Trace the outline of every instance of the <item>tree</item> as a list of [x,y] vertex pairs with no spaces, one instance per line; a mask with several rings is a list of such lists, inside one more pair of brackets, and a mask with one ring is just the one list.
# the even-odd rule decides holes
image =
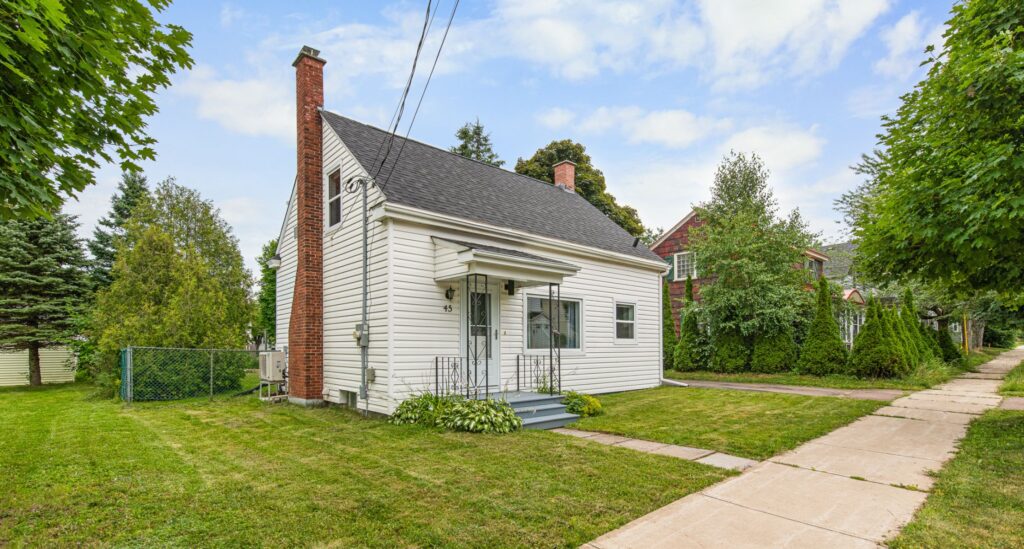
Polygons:
[[685,303],[679,336],[673,354],[675,370],[690,371],[698,369],[701,365],[701,361],[698,350],[701,336],[698,325],[691,277],[688,274],[685,287]]
[[653,229],[649,228],[645,228],[643,234],[640,235],[640,240],[644,245],[648,247],[652,246],[657,239],[664,233],[664,229],[662,227],[658,227]]
[[85,262],[83,249],[75,234],[77,225],[73,217],[59,213],[50,219],[12,220],[0,222],[0,350],[29,351],[29,380],[31,385],[41,385],[41,378],[39,350],[43,348],[68,344],[77,333],[77,317],[81,312],[87,287],[84,271]]
[[263,246],[261,255],[256,259],[260,269],[260,288],[257,298],[257,313],[253,328],[254,340],[261,341],[269,345],[274,343],[276,336],[276,270],[269,267],[268,262],[277,252],[277,240],[273,239]]
[[489,134],[485,130],[478,118],[475,122],[467,122],[455,134],[460,143],[450,148],[453,153],[497,167],[501,167],[505,162],[499,159],[493,148]]
[[818,280],[817,295],[817,304],[814,318],[801,348],[797,368],[801,372],[822,375],[844,372],[848,357],[847,349],[841,338],[839,327],[834,316],[832,306],[832,293],[827,280],[823,276]]
[[940,327],[938,330],[934,330],[933,338],[934,336],[942,352],[942,358],[945,362],[952,363],[960,361],[963,357],[960,347],[954,343],[948,329]]
[[713,335],[713,349],[710,366],[711,371],[730,373],[746,370],[749,363],[751,351],[746,338],[735,329],[719,328]]
[[93,289],[98,290],[108,287],[112,281],[111,272],[117,252],[117,244],[124,236],[127,224],[136,208],[148,196],[149,192],[146,177],[136,172],[125,172],[118,186],[117,192],[112,196],[110,212],[98,222],[98,226],[94,230],[93,239],[86,244],[92,256],[89,276]]
[[729,153],[716,172],[711,199],[696,208],[697,216],[704,222],[691,232],[689,247],[698,268],[711,281],[701,285],[701,309],[714,335],[719,331],[733,331],[744,337],[778,334],[784,326],[792,326],[806,297],[803,285],[806,280],[806,273],[793,267],[802,262],[802,253],[811,244],[811,237],[798,211],[793,211],[785,220],[777,216],[778,207],[768,183],[768,172],[758,156]]
[[797,363],[798,357],[798,349],[794,339],[793,329],[789,326],[782,326],[777,333],[769,334],[758,333],[755,337],[750,362],[750,371],[765,373],[774,373],[792,370]]
[[137,161],[154,159],[153,139],[147,135],[145,118],[157,112],[154,93],[170,85],[170,76],[180,68],[191,68],[192,60],[187,52],[192,35],[177,25],[161,23],[153,16],[170,5],[169,0],[65,0],[60,2],[16,1],[4,0],[0,10],[0,98],[0,123],[4,128],[0,135],[0,218],[47,215],[58,210],[64,201],[95,182],[93,171],[103,162],[113,163],[116,154],[124,171],[138,170]]
[[668,285],[667,280],[662,283],[663,289],[662,303],[663,345],[663,365],[665,369],[673,369],[673,355],[677,340],[675,318],[672,309],[671,298]]
[[881,149],[861,214],[856,216],[854,231],[864,267],[880,278],[937,280],[953,286],[1018,293],[1024,286],[1024,206],[1024,76],[1024,4],[1016,0],[977,0],[954,3],[944,42],[938,53],[929,48],[927,77],[902,98],[902,103],[894,117],[884,117]]
[[900,377],[906,373],[905,364],[899,354],[898,350],[894,348],[892,340],[887,334],[880,306],[874,297],[870,297],[865,322],[855,338],[853,348],[849,358],[849,370],[856,375],[862,377]]
[[553,141],[545,147],[537,150],[530,159],[518,158],[514,172],[553,183],[553,166],[560,161],[568,160],[576,163],[576,192],[587,200],[631,235],[640,237],[644,234],[645,229],[636,210],[632,207],[618,204],[614,196],[608,194],[604,174],[593,166],[591,158],[583,145],[567,139],[559,141]]

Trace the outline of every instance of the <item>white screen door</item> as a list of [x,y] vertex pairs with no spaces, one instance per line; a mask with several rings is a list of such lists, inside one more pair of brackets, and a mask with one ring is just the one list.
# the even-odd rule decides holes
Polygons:
[[500,342],[498,320],[498,300],[497,291],[493,288],[478,288],[474,290],[470,283],[470,291],[466,292],[467,315],[465,315],[466,328],[465,332],[466,336],[465,347],[470,370],[475,376],[481,390],[486,383],[492,392],[499,389],[500,373]]

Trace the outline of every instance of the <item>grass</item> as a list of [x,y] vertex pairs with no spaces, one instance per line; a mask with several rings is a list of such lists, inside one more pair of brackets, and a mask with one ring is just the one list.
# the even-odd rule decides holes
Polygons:
[[992,410],[973,422],[957,456],[942,469],[929,497],[913,520],[889,546],[897,548],[944,547],[1021,547],[1024,528],[1024,412]]
[[0,547],[70,545],[139,546],[577,546],[685,495],[724,479],[732,473],[692,462],[596,444],[548,432],[523,432],[501,436],[446,433],[415,426],[396,426],[337,408],[307,409],[243,398],[183,403],[139,403],[127,409],[111,401],[89,400],[87,386],[0,389],[0,423],[5,431],[0,440]]
[[972,352],[962,366],[934,363],[922,364],[909,376],[899,379],[867,379],[843,375],[818,376],[788,372],[775,374],[741,373],[721,373],[702,371],[692,371],[682,372],[671,370],[665,371],[665,377],[670,379],[772,384],[821,387],[840,389],[880,389],[921,390],[943,383],[966,371],[973,370],[979,365],[990,360],[1007,349],[987,348]]
[[1007,396],[1024,397],[1024,360],[1006,376],[1003,384],[1000,389],[1000,394]]
[[748,458],[762,460],[829,432],[877,409],[887,403],[874,401],[696,388],[661,387],[646,390],[600,396],[606,414],[580,420],[573,426],[581,429],[605,432],[642,439],[714,450]]

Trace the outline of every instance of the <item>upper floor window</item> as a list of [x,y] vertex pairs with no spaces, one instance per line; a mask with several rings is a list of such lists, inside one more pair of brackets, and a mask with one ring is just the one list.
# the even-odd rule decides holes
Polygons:
[[674,281],[681,281],[686,279],[688,275],[693,279],[697,279],[697,272],[695,263],[691,252],[687,251],[684,252],[680,252],[674,255],[674,270],[675,272]]
[[340,170],[336,170],[328,176],[328,227],[336,225],[341,222],[342,205],[341,194],[341,177]]

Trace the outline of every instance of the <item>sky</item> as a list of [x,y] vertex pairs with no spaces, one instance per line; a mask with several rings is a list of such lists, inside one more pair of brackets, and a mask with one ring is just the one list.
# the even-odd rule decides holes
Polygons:
[[[940,42],[952,0],[708,0],[695,2],[574,0],[462,1],[410,137],[444,148],[454,145],[454,132],[468,120],[483,123],[507,169],[553,140],[569,138],[584,144],[618,202],[634,206],[647,226],[668,229],[710,194],[715,168],[729,150],[761,155],[771,173],[770,181],[783,212],[797,208],[825,243],[839,240],[844,232],[832,201],[860,181],[849,168],[876,145],[881,115],[896,111],[901,96],[923,77],[924,47]],[[151,183],[170,177],[212,199],[232,227],[251,270],[262,245],[278,235],[295,172],[294,58],[302,44],[320,49],[325,65],[325,109],[386,128],[408,77],[427,1],[233,2],[179,0],[157,16],[163,22],[181,25],[193,33],[193,69],[178,73],[156,99],[161,111],[149,120],[148,134],[157,139],[157,159],[142,165]],[[79,216],[81,236],[88,237],[106,211],[120,175],[116,165],[98,171],[97,183],[68,204],[67,211]],[[418,98],[454,1],[440,0],[411,97]]]

